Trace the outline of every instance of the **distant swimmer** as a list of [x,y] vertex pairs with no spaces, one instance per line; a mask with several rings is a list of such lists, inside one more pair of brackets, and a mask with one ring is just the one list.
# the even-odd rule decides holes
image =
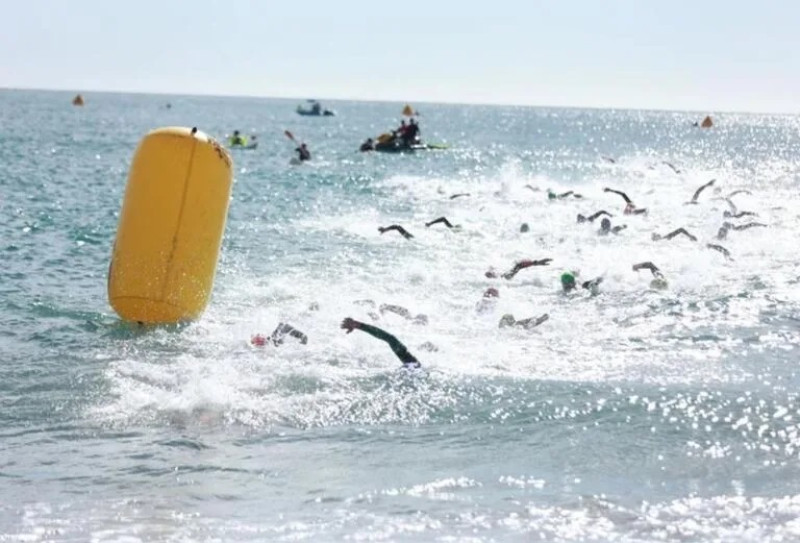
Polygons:
[[532,317],[520,320],[516,320],[512,314],[506,314],[502,316],[498,326],[502,328],[513,326],[518,326],[530,330],[541,324],[549,319],[549,315],[546,313],[538,317]]
[[592,222],[599,217],[605,215],[608,217],[612,217],[614,216],[605,210],[601,210],[593,214],[588,216],[588,217],[581,214],[577,214],[577,223]]
[[436,224],[443,224],[448,228],[452,228],[460,226],[458,225],[454,225],[450,223],[446,217],[443,216],[426,223],[425,222],[425,226],[428,227],[432,226]]
[[528,224],[526,223],[522,223],[520,226],[520,233],[525,233],[529,232],[530,228]]
[[[578,285],[577,281],[578,271],[568,271],[561,274],[560,280],[563,292],[568,293],[577,289]],[[599,294],[599,287],[603,280],[602,276],[582,282],[580,286],[584,289],[589,291],[594,295]]]
[[606,156],[602,156],[601,159],[612,164],[616,164],[616,160],[614,158]]
[[691,200],[685,204],[698,204],[698,199],[701,193],[707,188],[715,183],[716,179],[713,179],[708,182],[697,189],[693,195]]
[[405,368],[420,368],[421,364],[396,337],[377,327],[353,319],[348,317],[343,320],[341,324],[341,328],[347,331],[348,334],[357,329],[365,332],[370,335],[387,343],[394,353],[402,363]]
[[310,151],[305,143],[301,143],[301,145],[294,150],[298,153],[298,159],[301,161],[306,161],[311,159],[311,155]]
[[[533,266],[547,266],[552,260],[552,258],[545,258],[538,260],[529,260],[527,259],[516,262],[511,270],[501,274],[502,278],[510,280],[520,271]],[[498,276],[496,271],[492,268],[485,273],[486,278],[495,278]]]
[[613,189],[607,187],[602,190],[605,192],[617,194],[623,198],[626,204],[626,206],[623,213],[627,215],[632,214],[647,214],[647,208],[640,208],[636,207],[632,200],[628,197],[626,193]]
[[305,345],[308,341],[307,335],[287,323],[279,323],[278,325],[268,337],[260,334],[253,335],[251,338],[251,344],[255,346],[262,347],[271,344],[275,346],[279,346],[283,344],[287,336],[298,339],[301,344]]
[[390,304],[380,304],[379,310],[382,315],[388,312],[394,313],[407,319],[413,321],[417,324],[428,324],[428,317],[423,314],[419,314],[414,317],[407,308],[398,305]]
[[395,224],[385,227],[379,227],[378,229],[381,234],[390,231],[396,231],[400,233],[404,238],[409,239],[413,238],[413,235],[406,231],[402,226]]
[[364,143],[362,143],[359,149],[360,152],[364,152],[373,151],[375,147],[374,146],[374,142],[372,138],[368,138]]
[[623,230],[627,228],[627,225],[620,225],[612,227],[610,219],[604,217],[601,222],[601,226],[597,233],[600,235],[608,235],[609,233],[618,234]]
[[482,299],[477,302],[475,308],[476,312],[481,313],[486,313],[492,311],[495,307],[497,303],[497,298],[499,298],[499,290],[493,287],[489,287],[483,294]]
[[556,193],[548,188],[547,193],[548,199],[552,200],[559,199],[563,199],[571,196],[576,199],[582,199],[583,197],[581,194],[575,193],[571,190],[560,194]]
[[449,199],[455,199],[461,197],[467,197],[472,195],[469,193],[457,193],[450,196]]
[[740,218],[746,216],[757,216],[757,214],[753,212],[749,211],[739,211],[737,207],[729,197],[725,199],[731,210],[722,212],[725,218]]
[[706,247],[715,251],[719,252],[724,255],[726,259],[731,260],[732,260],[729,250],[722,246],[717,244],[707,244]]
[[684,235],[692,241],[697,241],[697,238],[682,227],[677,229],[663,236],[656,233],[653,233],[651,237],[653,241],[666,240],[670,240],[679,235]]
[[733,230],[738,231],[745,230],[756,227],[767,227],[767,225],[763,223],[753,222],[741,225],[735,225],[729,222],[724,222],[722,226],[718,231],[717,235],[717,239],[725,239],[727,236],[729,230]]
[[674,173],[679,174],[682,172],[670,162],[663,161],[662,163],[664,164],[674,171]]
[[662,290],[668,287],[668,282],[663,274],[656,265],[648,261],[632,265],[633,271],[638,271],[642,269],[650,270],[654,278],[650,284],[650,288]]

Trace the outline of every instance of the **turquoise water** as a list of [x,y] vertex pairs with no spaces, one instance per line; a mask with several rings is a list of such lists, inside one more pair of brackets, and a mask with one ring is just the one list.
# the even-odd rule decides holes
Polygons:
[[[690,127],[703,114],[687,113],[418,104],[424,139],[452,146],[445,151],[395,156],[354,152],[362,140],[398,123],[402,104],[330,102],[338,117],[310,118],[294,114],[295,100],[90,94],[85,108],[72,108],[69,93],[5,91],[0,93],[0,356],[0,541],[788,541],[800,538],[800,441],[797,364],[800,341],[800,267],[798,261],[800,117],[718,113],[711,131]],[[141,330],[119,322],[105,299],[106,272],[128,170],[136,144],[149,129],[168,125],[196,126],[219,139],[234,129],[259,135],[259,149],[234,152],[235,183],[212,302],[201,320],[185,327]],[[358,331],[347,336],[338,325],[347,316],[376,324],[396,334],[423,363],[425,372],[407,375],[385,345]],[[308,333],[309,344],[260,349],[248,345],[252,333],[268,333],[283,320]],[[735,204],[769,226],[731,232],[723,242],[714,239],[729,205],[721,198],[739,188]],[[564,270],[580,270],[580,278],[604,277],[601,294],[562,295],[557,277]],[[628,228],[617,236],[597,236],[598,224],[576,224],[575,215],[605,209]],[[553,258],[551,266],[524,270],[511,280],[485,278],[488,267],[504,271],[521,258]],[[503,313],[523,318],[547,312],[551,319],[533,330],[498,328]],[[654,261],[670,281],[667,291],[650,290],[650,273],[631,271],[632,263]],[[309,143],[315,159],[302,167],[289,166],[293,147],[284,129]],[[357,302],[367,299],[428,315],[426,326]],[[648,215],[622,216],[622,198],[602,191],[605,185],[626,191]],[[700,241],[650,239],[683,225]],[[580,192],[585,198],[547,201],[547,189]],[[462,226],[458,232],[423,224],[441,215]],[[401,223],[415,236],[411,241],[376,228]],[[693,205],[683,205],[711,177],[717,180]],[[732,261],[704,246],[719,242],[731,252]],[[481,300],[487,287],[499,288],[499,299]]]

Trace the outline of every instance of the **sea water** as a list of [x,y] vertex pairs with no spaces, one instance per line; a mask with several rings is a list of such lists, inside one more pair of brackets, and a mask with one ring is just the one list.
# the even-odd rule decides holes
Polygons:
[[[710,130],[691,126],[707,113],[417,104],[423,139],[450,149],[401,155],[356,152],[361,142],[399,125],[403,103],[329,102],[337,117],[300,117],[292,100],[86,93],[86,107],[72,107],[69,92],[2,91],[0,106],[0,541],[791,541],[800,539],[800,408],[797,389],[800,336],[800,182],[800,117],[718,113]],[[202,319],[184,326],[139,329],[118,320],[106,301],[106,275],[128,171],[137,142],[151,129],[171,125],[194,126],[222,140],[234,130],[259,136],[257,150],[232,150],[235,180],[212,299]],[[373,324],[395,334],[424,365],[421,372],[406,372],[385,344],[359,331],[347,335],[338,325],[347,316]],[[250,335],[269,332],[285,321],[309,335],[308,345],[252,348]],[[564,270],[579,271],[579,281],[603,276],[600,293],[562,294],[558,277]],[[613,225],[628,225],[619,235],[598,236],[599,223],[577,224],[577,213],[611,212]],[[523,258],[553,258],[549,266],[524,269],[511,280],[486,278],[489,267],[504,272]],[[550,319],[532,330],[497,327],[506,312],[518,319],[549,313]],[[309,145],[314,159],[300,166],[289,165],[295,145],[283,135],[286,128]],[[657,264],[670,283],[666,290],[650,289],[651,273],[631,266],[644,260]],[[715,239],[724,220],[767,224]],[[623,216],[624,201],[603,187],[624,190],[647,215]],[[725,220],[726,196],[737,189],[733,204],[758,216]],[[427,325],[380,309],[391,303],[428,317]],[[652,241],[681,226],[698,238]],[[548,199],[546,190],[578,192],[583,198]],[[414,238],[377,230],[392,223],[404,226]],[[697,187],[716,178],[693,205],[686,205]],[[460,229],[424,225],[442,215]],[[730,251],[730,260],[705,244],[720,243]],[[498,288],[499,298],[482,298],[488,287]]]

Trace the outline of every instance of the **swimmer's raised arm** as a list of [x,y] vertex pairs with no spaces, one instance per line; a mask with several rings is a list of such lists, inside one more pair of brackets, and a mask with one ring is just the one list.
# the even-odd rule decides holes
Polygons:
[[633,204],[632,200],[628,197],[626,193],[613,189],[606,187],[602,190],[605,192],[613,193],[618,195],[622,197],[626,203],[627,204]]
[[706,247],[713,250],[717,251],[724,255],[728,260],[732,260],[730,253],[727,249],[720,245],[716,244],[707,244]]
[[413,238],[413,236],[401,226],[396,224],[394,224],[387,227],[379,227],[378,229],[381,234],[385,233],[385,232],[394,230],[399,232],[404,238],[409,239]]
[[453,226],[448,220],[446,217],[442,216],[432,221],[425,223],[426,228],[436,224],[443,223],[446,227],[450,228],[454,227]]
[[523,260],[516,262],[513,268],[501,276],[506,279],[510,279],[514,277],[518,272],[529,267],[536,266],[544,266],[549,265],[553,258],[544,258],[546,259],[534,260]]
[[422,366],[419,362],[396,337],[377,327],[353,319],[348,317],[343,320],[340,326],[343,329],[349,334],[356,329],[360,330],[382,341],[386,342],[405,367],[416,368]]
[[716,179],[713,179],[701,186],[697,189],[693,195],[691,201],[688,203],[696,204],[700,195],[707,187],[711,186],[715,183]]
[[649,261],[636,264],[632,266],[633,271],[638,271],[642,269],[646,269],[650,271],[656,277],[663,277],[662,273],[656,265]]
[[663,236],[653,233],[652,239],[655,241],[663,239],[666,240],[670,240],[675,237],[679,235],[683,235],[693,241],[697,241],[697,238],[682,227],[681,227]]

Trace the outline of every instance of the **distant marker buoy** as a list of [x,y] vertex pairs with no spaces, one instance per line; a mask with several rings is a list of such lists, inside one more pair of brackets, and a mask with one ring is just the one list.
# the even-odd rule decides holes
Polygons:
[[75,106],[83,106],[84,104],[84,99],[81,94],[78,94],[73,98],[72,103]]
[[706,116],[703,120],[701,124],[702,129],[703,128],[709,128],[713,126],[713,122],[710,116]]
[[195,319],[205,310],[212,289],[227,213],[232,181],[232,162],[228,153],[215,141],[195,128],[170,127],[155,130],[146,135],[137,148],[131,166],[109,269],[108,296],[110,304],[123,320],[147,323],[173,323]]

